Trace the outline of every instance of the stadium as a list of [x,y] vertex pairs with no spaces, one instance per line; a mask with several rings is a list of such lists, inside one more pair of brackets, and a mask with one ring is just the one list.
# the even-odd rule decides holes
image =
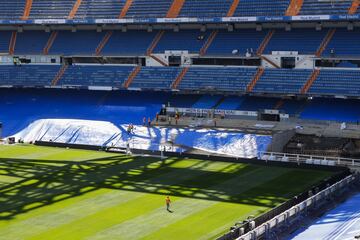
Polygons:
[[200,239],[233,240],[281,239],[288,240],[347,240],[360,238],[360,19],[360,0],[67,0],[0,0],[0,240],[31,239],[70,239],[172,239],[177,240]]

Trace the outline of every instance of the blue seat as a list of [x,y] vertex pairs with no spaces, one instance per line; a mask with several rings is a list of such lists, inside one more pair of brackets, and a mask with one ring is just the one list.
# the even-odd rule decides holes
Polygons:
[[154,53],[163,53],[167,50],[184,51],[189,51],[189,53],[198,53],[202,47],[206,42],[208,35],[209,37],[209,32],[204,33],[197,30],[181,30],[180,32],[166,31],[162,37],[154,50]]
[[149,47],[155,36],[157,32],[135,31],[126,31],[128,32],[115,31],[112,35],[107,43],[102,50],[102,54],[111,56],[118,55],[141,55],[139,56],[145,55],[146,51]]
[[126,0],[82,0],[82,1],[75,16],[75,19],[117,19],[120,15],[121,11],[123,8],[126,2]]
[[151,0],[153,1],[145,0],[133,0],[133,1],[126,15],[126,18],[159,18],[166,17],[166,15],[173,1],[174,0]]
[[62,55],[95,55],[96,49],[100,43],[106,32],[99,33],[95,31],[79,31],[75,32],[67,31],[59,31],[57,36],[54,41],[52,46],[49,51],[49,54]]
[[17,86],[50,86],[52,81],[60,69],[60,65],[23,65],[19,66],[11,65],[0,65],[0,85],[4,86],[8,85]]
[[181,90],[211,90],[224,91],[241,92],[245,92],[248,84],[250,83],[256,72],[256,68],[249,68],[215,67],[191,67],[189,69],[180,83],[178,87]]
[[10,1],[6,0],[4,1],[5,0],[1,1],[0,14],[0,19],[15,20],[20,19],[24,12],[25,4],[26,4],[26,0],[12,0]]
[[275,0],[277,1],[271,0],[240,0],[240,2],[235,12],[234,16],[284,16],[287,9],[290,3],[290,0]]
[[0,35],[0,53],[7,54],[9,53],[9,46],[12,33],[11,31],[2,31]]
[[171,85],[179,74],[181,70],[181,68],[177,67],[142,67],[141,70],[134,79],[130,87],[136,88],[151,89],[167,89],[167,90],[171,89]]
[[318,77],[309,90],[309,94],[333,95],[359,96],[360,96],[360,70],[346,70],[326,69],[322,69]]
[[266,69],[261,77],[257,82],[252,92],[261,93],[272,93],[293,94],[298,94],[309,78],[313,70],[299,69]]
[[17,33],[17,38],[15,48],[15,53],[18,54],[42,54],[48,40],[49,40],[50,35],[51,34],[44,31],[25,31],[21,33]]
[[268,44],[264,52],[270,55],[272,51],[296,51],[302,54],[310,54],[314,55],[324,39],[327,32],[326,30],[318,31],[314,29],[293,29],[290,31],[280,30],[276,30],[274,34]]
[[359,29],[355,29],[351,31],[349,31],[346,29],[337,28],[335,33],[333,37],[327,46],[327,47],[323,53],[324,56],[331,56],[331,51],[333,50],[335,57],[342,56],[344,57],[349,56],[351,57],[360,55],[360,44],[356,44],[353,39],[360,39],[360,31]]
[[233,1],[231,0],[186,0],[180,12],[179,17],[225,17]]
[[33,1],[29,17],[31,19],[66,19],[69,15],[69,14],[73,7],[76,1],[77,0],[33,0]]
[[58,85],[83,86],[97,86],[118,87],[120,88],[127,79],[129,75],[134,68],[133,66],[122,66],[100,65],[73,65],[68,67],[61,79],[58,83]]
[[322,15],[327,14],[334,15],[347,14],[350,7],[352,3],[352,0],[330,1],[308,0],[304,0],[304,1],[303,5],[299,14],[302,15]]

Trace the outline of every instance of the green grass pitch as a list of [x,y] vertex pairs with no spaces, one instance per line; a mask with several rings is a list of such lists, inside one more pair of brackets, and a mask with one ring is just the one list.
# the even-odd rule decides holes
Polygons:
[[[0,239],[9,240],[26,239],[65,240],[87,239],[91,240],[100,239],[108,240],[113,239],[213,239],[224,233],[236,222],[244,219],[250,215],[258,215],[265,212],[332,174],[332,172],[274,167],[266,167],[257,165],[206,161],[202,160],[170,158],[162,161],[158,158],[130,157],[124,155],[92,151],[75,150],[21,145],[17,146],[0,146]],[[168,193],[171,197],[173,214],[166,211],[165,197]]]

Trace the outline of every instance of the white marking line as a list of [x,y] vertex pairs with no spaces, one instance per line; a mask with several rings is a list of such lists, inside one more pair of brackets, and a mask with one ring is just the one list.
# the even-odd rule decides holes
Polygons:
[[360,220],[359,218],[360,214],[356,214],[358,215],[354,216],[352,220],[342,229],[341,230],[333,240],[335,240],[339,239],[339,237],[343,236],[346,232],[349,229],[354,225]]
[[353,230],[355,231],[351,231],[346,234],[352,234],[356,233],[360,234],[360,230]]

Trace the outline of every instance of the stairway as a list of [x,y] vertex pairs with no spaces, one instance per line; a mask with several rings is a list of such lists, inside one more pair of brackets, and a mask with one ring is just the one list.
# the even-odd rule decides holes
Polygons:
[[284,104],[285,103],[283,99],[280,99],[276,104],[274,107],[274,109],[279,110]]
[[135,67],[133,71],[132,71],[128,77],[128,79],[124,82],[123,87],[125,88],[129,88],[129,86],[130,86],[132,82],[140,71],[141,70],[141,66],[136,66],[138,67]]
[[291,0],[291,1],[287,10],[285,14],[287,16],[294,16],[298,15],[301,10],[302,6],[303,6],[304,0]]
[[302,88],[300,92],[302,94],[306,94],[319,75],[320,74],[320,70],[318,69],[314,69],[314,70],[305,84]]
[[281,67],[274,62],[268,58],[264,56],[260,56],[261,59],[267,62],[272,65],[272,66],[276,68],[280,68]]
[[150,55],[150,57],[159,63],[163,66],[168,66],[168,64],[160,58],[154,55]]
[[46,44],[46,45],[43,50],[43,54],[46,55],[47,55],[57,36],[58,32],[57,31],[53,31],[55,32],[52,32]]
[[315,54],[318,57],[320,57],[325,49],[326,49],[327,46],[331,40],[336,31],[336,29],[330,29],[324,38],[321,44]]
[[270,30],[260,45],[256,53],[256,54],[260,56],[261,55],[262,55],[267,46],[275,32],[275,30]]
[[33,0],[26,0],[26,2],[23,15],[21,18],[21,20],[28,20],[31,10],[32,6]]
[[113,33],[113,31],[108,31],[103,38],[97,47],[95,51],[95,52],[98,57],[101,53],[103,49],[109,40]]
[[75,16],[82,2],[82,0],[76,0],[76,1],[73,7],[68,16],[68,19],[73,19]]
[[254,77],[250,83],[248,85],[246,89],[246,92],[250,93],[250,91],[251,93],[256,84],[263,74],[265,70],[264,68],[260,67],[257,71]]
[[163,30],[159,31],[148,48],[146,53],[149,57],[151,55],[153,51],[156,47],[158,43],[161,39],[165,32],[166,31]]
[[9,47],[9,54],[12,55],[14,54],[16,42],[17,36],[17,31],[13,31],[11,37]]
[[239,4],[240,0],[233,0],[233,3],[232,3],[226,16],[228,17],[232,17],[234,14]]
[[175,80],[172,84],[171,87],[171,89],[177,89],[177,88],[184,77],[188,71],[189,69],[189,67],[184,67]]
[[213,30],[212,32],[205,43],[204,44],[202,48],[200,50],[200,56],[204,56],[206,53],[211,44],[217,35],[219,31],[220,30]]
[[356,14],[359,8],[360,4],[360,0],[353,0],[351,7],[349,9],[349,13],[348,11],[349,15],[351,15]]
[[173,0],[173,2],[168,12],[167,13],[166,18],[177,18],[185,2],[185,0]]
[[128,11],[132,4],[133,0],[126,0],[126,2],[119,16],[119,18],[124,18],[126,15]]
[[51,86],[56,86],[64,74],[68,67],[68,65],[63,65],[60,69],[58,73],[56,75],[52,81]]

